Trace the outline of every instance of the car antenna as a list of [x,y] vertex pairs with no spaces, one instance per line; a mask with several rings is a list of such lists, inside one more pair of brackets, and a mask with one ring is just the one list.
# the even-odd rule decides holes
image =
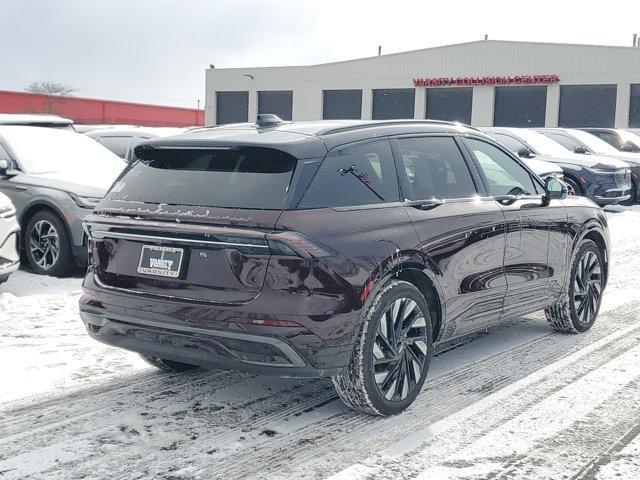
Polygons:
[[274,114],[258,114],[257,117],[256,124],[260,127],[266,127],[275,126],[283,123],[283,120]]

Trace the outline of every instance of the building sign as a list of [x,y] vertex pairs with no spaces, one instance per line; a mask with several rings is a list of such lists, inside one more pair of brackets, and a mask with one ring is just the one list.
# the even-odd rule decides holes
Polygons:
[[547,74],[543,75],[527,75],[505,76],[462,77],[448,77],[426,78],[413,78],[414,87],[437,87],[460,86],[497,86],[520,85],[549,84],[554,84],[559,82],[559,76],[555,74]]

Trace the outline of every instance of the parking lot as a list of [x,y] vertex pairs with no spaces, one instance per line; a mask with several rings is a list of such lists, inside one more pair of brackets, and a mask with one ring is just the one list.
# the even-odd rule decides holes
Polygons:
[[381,420],[349,411],[338,399],[330,381],[270,378],[223,371],[196,371],[182,374],[158,372],[132,353],[98,344],[87,336],[78,314],[81,274],[58,280],[21,270],[0,287],[0,335],[3,339],[0,375],[0,479],[110,478],[328,478],[415,478],[614,478],[618,473],[629,479],[640,473],[639,457],[640,407],[637,401],[640,352],[640,292],[637,288],[637,272],[640,267],[640,208],[616,207],[608,210],[612,240],[611,275],[600,317],[592,330],[582,336],[553,333],[540,313],[502,325],[434,358],[424,389],[413,406],[402,415]]

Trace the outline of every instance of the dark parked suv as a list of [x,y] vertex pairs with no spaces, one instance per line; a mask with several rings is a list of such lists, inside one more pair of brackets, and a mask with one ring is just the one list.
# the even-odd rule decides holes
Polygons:
[[124,172],[85,223],[90,240],[90,263],[80,304],[81,315],[90,335],[101,342],[137,352],[160,369],[180,370],[201,366],[289,376],[331,376],[341,398],[351,408],[379,415],[397,414],[411,404],[423,385],[435,346],[503,320],[543,309],[552,328],[564,332],[584,332],[594,324],[607,278],[609,245],[606,218],[601,209],[585,197],[566,197],[566,186],[554,177],[543,182],[508,150],[477,130],[449,123],[430,121],[334,121],[287,124],[267,115],[256,123],[201,129],[180,136],[149,141],[135,148],[136,159]]

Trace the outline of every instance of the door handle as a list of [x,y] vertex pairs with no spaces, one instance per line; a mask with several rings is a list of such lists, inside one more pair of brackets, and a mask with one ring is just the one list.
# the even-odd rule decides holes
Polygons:
[[424,200],[406,201],[403,205],[415,208],[421,210],[429,210],[441,205],[445,203],[445,200],[432,199],[430,200]]
[[520,198],[514,195],[500,195],[502,196],[498,196],[494,197],[496,201],[503,205],[511,205]]

